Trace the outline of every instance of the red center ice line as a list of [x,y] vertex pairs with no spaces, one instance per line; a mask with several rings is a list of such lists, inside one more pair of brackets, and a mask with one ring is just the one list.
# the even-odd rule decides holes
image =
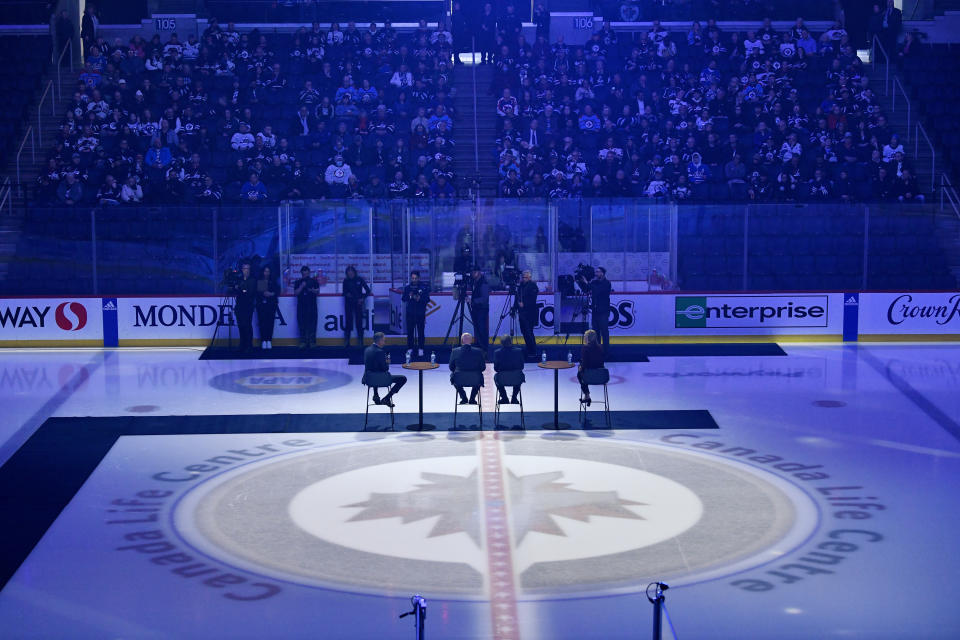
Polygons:
[[503,445],[496,432],[483,432],[478,444],[482,470],[481,476],[487,556],[488,582],[492,635],[493,640],[519,640],[520,636],[516,597],[517,589],[512,554],[512,542],[510,532],[509,515],[507,510],[508,500],[503,463]]

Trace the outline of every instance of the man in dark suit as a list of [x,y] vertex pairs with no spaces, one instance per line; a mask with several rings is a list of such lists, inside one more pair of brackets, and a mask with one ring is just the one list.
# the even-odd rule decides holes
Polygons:
[[402,296],[402,300],[405,304],[408,346],[411,351],[418,349],[418,355],[422,356],[425,343],[425,325],[426,309],[430,301],[430,288],[429,283],[421,282],[419,271],[411,271],[409,284],[405,286]]
[[585,290],[589,291],[591,298],[591,319],[592,327],[597,333],[600,344],[606,351],[609,347],[609,320],[610,296],[612,289],[611,283],[606,277],[606,269],[598,266],[595,270],[595,278],[588,283],[580,277],[581,284]]
[[[376,332],[373,337],[373,344],[364,350],[364,364],[365,368],[363,381],[367,385],[367,373],[389,373],[389,364],[387,355],[383,348],[385,341],[385,336],[383,332]],[[406,376],[390,375],[390,382],[391,386],[388,393],[382,400],[379,396],[378,388],[374,386],[373,397],[375,404],[384,404],[393,408],[392,398],[407,381]]]
[[472,285],[470,310],[472,321],[477,340],[477,346],[486,354],[489,344],[489,297],[490,289],[482,271],[479,267],[474,267],[472,271]]
[[[450,356],[449,367],[451,374],[451,382],[454,383],[454,373],[459,372],[476,372],[483,374],[486,364],[483,352],[472,344],[473,336],[468,333],[464,333],[461,338],[461,346],[453,349]],[[462,386],[455,385],[461,404],[468,404],[468,400]],[[480,386],[472,386],[469,404],[476,404]]]
[[239,332],[239,348],[243,351],[251,350],[253,335],[252,321],[257,291],[256,279],[251,274],[251,264],[245,261],[241,265],[241,278],[232,287],[232,293],[235,298],[234,311]]
[[896,47],[902,26],[902,11],[894,6],[894,0],[887,0],[886,7],[883,12],[881,20],[881,39],[888,55],[892,57],[896,55]]
[[528,270],[523,271],[516,299],[518,310],[519,322],[525,345],[527,356],[536,356],[536,341],[533,331],[538,319],[537,299],[539,292],[538,286],[532,279],[532,273]]
[[[512,371],[522,371],[524,367],[524,354],[522,349],[513,345],[512,336],[505,335],[500,338],[500,343],[501,347],[494,352],[494,370],[498,373]],[[497,387],[500,397],[500,403],[504,404],[508,403],[505,387],[501,384],[497,383]],[[509,403],[517,404],[520,385],[512,386],[512,396]]]

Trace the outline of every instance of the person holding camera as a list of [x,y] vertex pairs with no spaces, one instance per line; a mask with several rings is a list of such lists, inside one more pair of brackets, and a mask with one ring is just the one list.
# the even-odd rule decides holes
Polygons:
[[240,279],[235,281],[231,288],[231,292],[235,298],[234,311],[239,333],[239,347],[243,352],[252,349],[253,330],[252,321],[257,293],[257,284],[251,274],[251,264],[247,261],[243,261],[240,267]]
[[272,277],[271,268],[264,265],[261,277],[257,284],[257,291],[256,308],[262,349],[272,349],[272,341],[275,320],[278,304],[279,286]]
[[597,266],[594,272],[594,277],[588,284],[580,275],[581,285],[591,295],[591,328],[596,331],[600,343],[605,352],[609,347],[609,319],[610,297],[612,290],[612,285],[606,277],[606,268]]
[[317,306],[317,298],[319,291],[319,282],[310,275],[310,268],[304,264],[300,271],[301,277],[294,282],[294,293],[297,298],[297,315],[299,338],[299,349],[312,348],[315,343],[318,317]]
[[358,276],[356,269],[353,265],[346,267],[345,276],[342,285],[342,294],[344,298],[344,311],[345,325],[344,346],[350,348],[350,334],[355,324],[358,337],[359,346],[363,348],[363,322],[365,314],[364,303],[367,296],[372,295],[372,291],[364,279]]
[[486,354],[489,344],[489,302],[490,288],[479,266],[475,266],[472,271],[471,309],[471,317],[474,329],[476,341],[476,346]]
[[410,282],[405,286],[402,296],[402,301],[406,304],[405,308],[407,329],[407,341],[408,349],[412,350],[417,349],[418,355],[422,356],[425,343],[425,324],[426,308],[430,300],[430,288],[429,284],[421,281],[419,271],[412,271],[410,275]]
[[521,279],[516,297],[516,301],[518,313],[518,318],[525,345],[526,356],[536,356],[536,341],[533,331],[538,319],[538,312],[537,301],[539,289],[536,283],[532,279],[532,274],[530,270],[523,270]]

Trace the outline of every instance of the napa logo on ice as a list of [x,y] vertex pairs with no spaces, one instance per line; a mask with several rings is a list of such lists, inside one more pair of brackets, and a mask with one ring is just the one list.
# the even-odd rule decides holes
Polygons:
[[250,369],[227,373],[216,376],[210,380],[210,385],[218,389],[235,393],[272,395],[308,393],[336,388],[348,384],[353,378],[346,373],[325,369],[298,367],[268,367],[270,368]]
[[741,296],[676,296],[675,301],[675,328],[764,328],[783,327],[806,328],[827,327],[828,295],[788,296],[745,295]]

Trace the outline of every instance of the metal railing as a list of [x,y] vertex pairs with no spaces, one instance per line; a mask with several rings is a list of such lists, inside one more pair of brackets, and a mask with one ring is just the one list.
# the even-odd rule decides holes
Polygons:
[[906,116],[907,120],[906,125],[906,138],[908,142],[911,130],[911,123],[912,107],[911,102],[902,84],[898,78],[894,77],[892,80],[892,99],[891,112],[897,112],[897,88],[902,95],[902,98],[906,105]]
[[[479,176],[479,157],[478,108],[478,100],[477,98],[478,92],[476,76],[476,54],[477,50],[475,38],[471,38],[471,54],[473,58],[471,61],[473,104],[473,112],[474,140],[475,171]],[[459,51],[455,55],[459,56]]]
[[941,212],[945,210],[945,203],[949,205],[956,216],[960,219],[960,199],[947,174],[945,172],[941,174],[940,205]]
[[56,62],[57,75],[56,96],[57,101],[62,100],[63,94],[62,88],[63,68],[63,59],[65,54],[69,51],[69,65],[68,69],[72,72],[74,68],[74,63],[72,41],[67,41]]
[[884,63],[884,95],[889,95],[890,91],[890,59],[885,49],[884,49],[877,36],[874,36],[871,51],[871,63],[876,67],[879,63],[877,52],[883,53]]
[[2,211],[6,208],[11,216],[13,212],[13,202],[12,193],[13,187],[10,178],[6,177],[0,187],[0,211]]
[[56,117],[56,101],[54,97],[53,85],[53,81],[49,80],[37,104],[37,137],[38,143],[42,148],[43,144],[43,138],[42,113],[44,106],[44,102],[49,98],[51,116]]
[[24,132],[24,136],[18,148],[16,155],[16,171],[17,185],[19,193],[23,196],[23,187],[21,177],[21,157],[28,139],[30,140],[31,158],[32,163],[36,165],[36,144],[33,126],[31,126]]
[[931,192],[935,192],[936,188],[936,152],[931,140],[921,123],[918,121],[916,124],[916,130],[914,144],[914,156],[915,162],[919,157],[919,145],[921,134],[930,150],[931,161],[930,172],[931,188]]

